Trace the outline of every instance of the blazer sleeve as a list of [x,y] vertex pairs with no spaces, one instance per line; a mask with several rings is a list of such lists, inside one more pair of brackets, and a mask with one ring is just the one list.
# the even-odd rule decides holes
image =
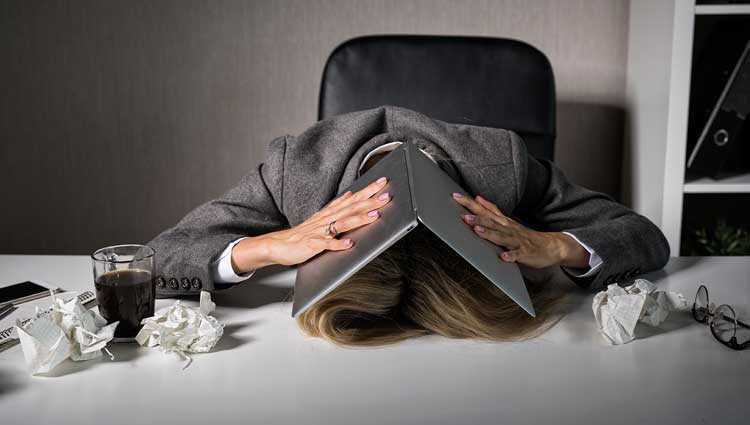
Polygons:
[[282,137],[271,141],[265,161],[244,176],[239,183],[217,199],[205,203],[192,210],[173,227],[164,231],[147,244],[155,250],[157,281],[159,277],[169,281],[174,278],[181,284],[186,277],[191,284],[197,277],[203,290],[210,290],[228,286],[224,284],[217,284],[211,279],[210,264],[226,247],[230,242],[245,236],[255,236],[288,227],[288,223],[282,211],[284,165],[287,137]]
[[630,279],[644,272],[662,268],[668,261],[670,254],[668,242],[659,228],[647,218],[618,203],[607,195],[581,187],[569,181],[560,169],[548,160],[534,158],[527,154],[525,145],[518,135],[512,134],[514,161],[519,164],[517,179],[523,195],[513,214],[533,228],[543,231],[567,231],[597,252],[603,261],[598,273],[588,277],[577,277],[562,269],[565,274],[580,286],[595,289],[614,283]]

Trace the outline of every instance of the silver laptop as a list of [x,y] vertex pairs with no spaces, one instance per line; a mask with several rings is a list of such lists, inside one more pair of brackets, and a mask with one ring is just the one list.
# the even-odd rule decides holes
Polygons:
[[467,193],[412,143],[407,142],[392,151],[343,191],[350,190],[356,192],[381,176],[388,177],[388,183],[381,192],[389,192],[393,199],[381,209],[381,218],[371,224],[345,233],[356,242],[351,249],[340,251],[326,251],[298,266],[295,284],[292,316],[295,317],[318,301],[421,223],[451,247],[527,312],[534,317],[535,312],[519,269],[515,264],[502,262],[497,256],[503,249],[477,236],[460,216],[468,211],[452,199],[452,192]]

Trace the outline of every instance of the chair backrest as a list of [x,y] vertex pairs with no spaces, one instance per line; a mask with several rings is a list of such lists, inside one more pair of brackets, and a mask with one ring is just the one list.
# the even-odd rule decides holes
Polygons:
[[515,40],[495,38],[439,36],[387,35],[355,38],[340,45],[330,55],[325,66],[321,85],[318,114],[320,119],[344,113],[386,105],[402,106],[446,122],[513,129],[523,137],[530,153],[537,157],[553,160],[555,132],[555,91],[553,71],[549,62],[543,53],[528,44]]

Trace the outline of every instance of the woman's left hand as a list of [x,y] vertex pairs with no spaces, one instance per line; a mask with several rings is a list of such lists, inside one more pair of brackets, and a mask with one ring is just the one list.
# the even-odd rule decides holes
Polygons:
[[507,249],[500,254],[500,260],[507,262],[515,262],[535,268],[540,268],[557,265],[580,268],[588,267],[589,253],[576,241],[570,236],[560,232],[541,232],[530,229],[503,214],[497,206],[478,195],[473,199],[458,193],[453,193],[453,199],[473,213],[462,215],[464,222],[471,226],[475,234]]

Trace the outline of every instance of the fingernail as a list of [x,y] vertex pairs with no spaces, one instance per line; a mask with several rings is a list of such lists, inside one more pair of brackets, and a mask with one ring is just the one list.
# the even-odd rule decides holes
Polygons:
[[484,233],[486,229],[484,227],[480,226],[475,226],[475,230],[481,233]]
[[344,242],[345,245],[348,246],[352,245],[352,240],[350,239],[345,239]]
[[382,183],[386,181],[386,177],[380,177],[376,182],[378,183]]
[[474,221],[475,217],[475,216],[471,214],[467,214],[464,216],[467,221],[472,222]]
[[460,193],[454,192],[453,195],[454,198],[463,198],[464,196],[464,195]]
[[390,193],[386,192],[382,194],[377,198],[382,201],[389,199],[389,194]]
[[509,258],[509,254],[507,252],[503,252],[502,254],[501,252],[501,257],[506,260],[510,259]]
[[378,210],[373,210],[369,212],[368,211],[368,216],[373,217],[378,216]]

